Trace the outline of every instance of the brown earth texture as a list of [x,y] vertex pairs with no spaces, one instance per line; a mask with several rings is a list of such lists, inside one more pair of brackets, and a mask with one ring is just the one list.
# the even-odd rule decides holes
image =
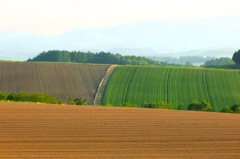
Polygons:
[[240,114],[214,113],[185,111],[130,108],[104,107],[88,106],[77,106],[55,105],[0,102],[0,158],[8,159],[15,158],[29,159],[30,158],[41,158],[45,159],[60,158],[69,159],[73,158],[90,159],[140,159],[144,158],[185,159],[240,159]]

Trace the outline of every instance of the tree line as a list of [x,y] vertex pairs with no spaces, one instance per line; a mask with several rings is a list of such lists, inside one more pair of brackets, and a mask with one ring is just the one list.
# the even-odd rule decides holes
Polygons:
[[222,68],[239,69],[240,67],[240,50],[236,51],[235,51],[232,57],[233,58],[225,57],[216,58],[206,61],[205,64],[202,66],[205,67]]
[[204,65],[202,66],[206,67],[217,66],[232,65],[234,64],[234,62],[231,58],[227,57],[219,57],[221,58],[216,58],[206,61]]
[[119,54],[115,54],[108,52],[103,52],[95,53],[91,52],[71,51],[73,52],[65,51],[55,50],[51,50],[46,52],[45,51],[41,53],[35,57],[31,59],[31,58],[26,61],[30,61],[34,62],[38,61],[47,62],[64,62],[83,63],[87,63],[108,64],[129,65],[153,65],[158,66],[167,65],[167,63],[165,62],[161,62],[149,59],[145,57],[137,56],[123,56]]
[[[108,52],[103,52],[103,51],[98,53],[88,52],[75,51],[55,50],[51,50],[46,52],[44,51],[36,56],[27,60],[29,62],[64,62],[83,63],[87,63],[108,64],[129,65],[156,65],[154,66],[172,65],[181,66],[183,65],[171,63],[171,65],[167,62],[157,61],[160,59],[155,58],[155,60],[141,56],[129,56],[131,55],[124,56],[119,54],[115,54]],[[233,64],[240,65],[240,50],[239,50],[234,53],[232,58],[225,57],[215,58],[210,59],[210,57],[205,58],[206,62],[204,63],[203,67],[224,67],[228,68],[227,65],[231,68],[236,68]],[[187,62],[197,62],[192,60],[193,57],[189,56],[190,57],[181,57],[178,59],[183,60],[188,60],[185,64],[187,67]],[[203,57],[199,57],[198,60],[203,59]]]
[[151,56],[153,57],[148,57],[151,59],[165,62],[170,63],[178,64],[183,65],[187,63],[187,62],[196,63],[204,63],[209,60],[213,59],[213,57],[209,57],[197,56],[185,56],[175,57],[159,56]]

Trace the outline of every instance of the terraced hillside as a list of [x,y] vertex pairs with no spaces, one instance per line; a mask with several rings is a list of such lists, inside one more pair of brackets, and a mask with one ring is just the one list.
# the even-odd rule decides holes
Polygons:
[[46,94],[51,95],[57,96],[58,99],[65,101],[70,97],[80,97],[88,100],[88,102],[92,104],[93,100],[98,88],[99,83],[104,76],[110,65],[85,65],[81,64],[59,63],[38,63],[16,62],[0,62],[0,91],[13,92],[18,92],[22,91],[26,92],[37,93],[41,92]]
[[162,101],[172,104],[173,108],[177,109],[179,105],[183,105],[186,108],[194,99],[199,101],[206,100],[212,104],[214,111],[220,111],[226,106],[230,106],[234,104],[240,104],[240,74],[238,70],[203,69],[199,68],[188,68],[166,67],[128,66],[118,66],[115,70],[110,79],[105,92],[103,100],[103,105],[113,105],[120,106],[127,102],[131,104],[142,105],[146,102],[148,103],[153,102],[157,103]]
[[66,159],[74,159],[78,158],[85,159],[142,159],[148,158],[167,159],[230,159],[240,159],[240,116],[235,114],[197,112],[149,109],[122,108],[104,107],[85,107],[56,105],[13,103],[0,103],[0,159],[28,159],[32,158],[43,159],[57,158]]

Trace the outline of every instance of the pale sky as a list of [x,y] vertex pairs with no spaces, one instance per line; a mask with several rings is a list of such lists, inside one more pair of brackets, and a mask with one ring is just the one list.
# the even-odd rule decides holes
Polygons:
[[240,16],[240,0],[0,0],[0,30],[11,30],[37,34],[55,35],[75,29],[92,27],[111,26],[148,20],[175,19],[181,20],[183,19],[208,18],[230,16]]

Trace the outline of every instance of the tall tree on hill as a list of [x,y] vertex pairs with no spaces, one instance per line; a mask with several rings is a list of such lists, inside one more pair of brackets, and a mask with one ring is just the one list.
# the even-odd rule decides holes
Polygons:
[[58,55],[58,61],[61,62],[70,62],[71,58],[70,60],[69,52],[67,51],[61,51]]
[[238,51],[234,53],[232,59],[236,64],[240,65],[240,50],[238,50]]

